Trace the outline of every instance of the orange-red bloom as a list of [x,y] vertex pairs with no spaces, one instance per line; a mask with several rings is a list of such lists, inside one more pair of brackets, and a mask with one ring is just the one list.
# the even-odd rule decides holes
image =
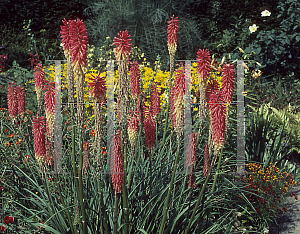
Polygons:
[[133,39],[129,39],[130,35],[129,35],[127,30],[123,31],[120,31],[118,34],[119,38],[115,37],[114,40],[114,44],[116,47],[114,52],[115,54],[116,60],[122,60],[127,61],[129,57],[131,50],[132,43],[128,43]]
[[46,84],[44,89],[42,89],[47,91],[44,94],[44,98],[46,113],[46,121],[47,119],[46,126],[47,133],[50,137],[50,134],[52,134],[54,130],[54,120],[55,102],[55,83],[53,82],[46,81]]
[[208,49],[203,50],[199,49],[199,50],[197,53],[197,69],[201,80],[207,80],[209,77],[209,73],[211,69],[211,59],[210,52],[206,50]]
[[232,96],[234,88],[234,84],[235,74],[234,66],[231,64],[225,64],[223,65],[222,78],[222,92],[223,98],[225,103],[231,103],[232,101]]
[[104,76],[100,77],[100,71],[99,73],[96,77],[92,75],[94,77],[88,79],[92,81],[88,84],[89,89],[90,88],[92,88],[90,91],[91,96],[95,99],[96,102],[100,102],[104,100],[105,100],[106,86],[105,78]]
[[24,88],[20,87],[16,87],[17,89],[17,97],[16,97],[18,105],[18,115],[23,115],[25,111],[25,97]]
[[138,117],[137,115],[132,113],[128,121],[128,135],[130,142],[131,146],[133,147],[135,146],[138,134]]
[[11,118],[13,118],[17,117],[18,113],[18,107],[17,96],[18,92],[17,88],[14,83],[9,83],[7,90],[8,94],[7,93],[8,106],[9,114]]
[[45,159],[46,154],[45,137],[45,121],[43,116],[40,117],[36,116],[38,117],[33,116],[33,122],[32,120],[33,126],[33,130],[35,151],[35,156],[39,164],[41,164]]
[[215,148],[215,153],[217,153],[220,149],[224,143],[225,127],[225,106],[222,104],[224,101],[222,97],[222,93],[219,91],[215,91],[209,95],[209,101],[208,99],[211,119],[212,128],[213,132],[212,137]]
[[25,164],[29,162],[28,161],[30,157],[30,155],[26,155],[24,161]]
[[70,40],[69,29],[69,25],[71,21],[72,20],[68,21],[64,18],[62,21],[63,23],[64,24],[60,26],[61,28],[61,32],[60,30],[62,40],[63,48],[63,50],[69,52],[70,48]]
[[0,232],[4,232],[5,230],[5,226],[1,225],[0,226]]
[[172,16],[170,21],[168,21],[168,27],[167,31],[168,35],[168,45],[169,53],[174,55],[177,47],[177,35],[179,28],[179,22],[178,17],[174,18],[174,16]]
[[140,73],[139,66],[136,60],[135,62],[133,62],[131,67],[130,70],[130,76],[131,94],[133,99],[136,100],[139,98],[140,92]]
[[121,149],[121,130],[119,129],[113,140],[113,146],[111,162],[111,173],[113,186],[115,190],[115,193],[121,193],[122,189],[123,180],[124,172],[123,167],[123,163]]
[[179,134],[181,134],[183,129],[184,115],[183,116],[184,110],[184,99],[185,81],[184,68],[180,68],[175,71],[175,85],[172,87],[171,92],[171,97],[172,103],[171,101],[172,112],[173,124],[175,131]]
[[87,51],[88,37],[87,30],[83,21],[78,19],[77,20],[69,21],[68,26],[69,24],[69,35],[70,51],[72,64],[74,65],[75,69],[80,65],[84,67],[88,66],[87,65]]
[[156,120],[159,114],[160,110],[160,97],[159,93],[157,89],[157,85],[156,84],[152,84],[151,89],[152,90],[151,93],[151,108],[150,106],[153,116],[154,120]]
[[14,217],[12,216],[5,216],[3,222],[5,222],[7,224],[14,222]]
[[145,135],[146,147],[149,149],[153,149],[156,143],[156,125],[151,112],[148,108],[145,107],[144,116],[144,123]]

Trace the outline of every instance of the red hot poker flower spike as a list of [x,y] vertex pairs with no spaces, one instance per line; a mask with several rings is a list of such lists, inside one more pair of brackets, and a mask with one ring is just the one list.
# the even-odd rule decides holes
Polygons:
[[72,57],[71,60],[74,67],[75,68],[79,67],[80,64],[83,68],[87,66],[87,51],[88,37],[87,30],[83,21],[78,19],[76,20],[78,21],[74,20],[68,23],[69,27],[69,33],[70,37],[69,41],[70,45],[70,52]]
[[191,133],[189,137],[189,142],[187,152],[187,157],[186,161],[187,173],[191,173],[193,170],[194,163],[196,158],[195,157],[196,151],[196,147],[195,142],[196,144],[196,138],[198,134],[199,133]]
[[129,57],[131,50],[132,43],[128,43],[133,39],[129,39],[130,35],[129,35],[127,30],[123,31],[118,33],[119,38],[115,37],[114,40],[114,45],[117,46],[114,51],[116,59],[117,60],[122,60],[127,61]]
[[42,87],[43,89],[44,81],[44,74],[46,73],[44,73],[42,64],[38,64],[34,69],[35,71],[34,75],[35,81],[35,89],[37,93],[41,93]]
[[113,141],[113,152],[111,162],[112,165],[111,172],[113,186],[115,190],[115,193],[121,193],[122,189],[123,180],[124,172],[123,167],[123,163],[121,149],[121,130],[119,129],[116,134]]
[[156,121],[160,111],[160,97],[159,93],[157,89],[157,85],[156,84],[152,84],[151,89],[152,90],[151,93],[151,108],[150,106],[153,115],[153,119]]
[[184,100],[185,80],[184,72],[183,68],[180,68],[176,70],[175,75],[175,84],[172,88],[171,91],[171,95],[172,103],[171,101],[172,109],[172,115],[174,128],[176,132],[180,135],[182,133],[183,125],[183,121],[184,115],[183,117],[184,105]]
[[49,137],[54,131],[54,121],[55,103],[55,83],[53,82],[48,82],[47,80],[46,84],[47,83],[44,89],[42,89],[47,91],[44,93],[44,97],[46,113],[47,124],[46,127],[48,135]]
[[23,115],[25,111],[25,95],[24,88],[20,87],[17,87],[17,92],[18,108],[18,115]]
[[234,68],[233,64],[224,64],[222,74],[222,90],[223,98],[226,103],[231,103],[232,101],[232,96],[234,88],[235,71]]
[[156,139],[156,125],[153,119],[152,114],[148,108],[146,107],[145,106],[144,117],[144,125],[145,133],[146,147],[149,149],[153,149],[154,145],[155,147]]
[[209,73],[211,69],[211,59],[210,52],[206,50],[208,49],[203,50],[199,49],[199,50],[197,53],[197,61],[198,59],[197,65],[197,69],[201,80],[207,80],[209,77]]
[[33,126],[33,130],[35,151],[35,156],[39,164],[43,163],[45,159],[46,154],[45,137],[45,121],[43,116],[40,117],[36,116],[38,117],[33,116],[33,122],[32,120]]
[[131,147],[133,147],[135,146],[138,135],[138,128],[139,130],[138,122],[138,118],[137,114],[133,114],[132,112],[131,116],[128,121],[128,136],[130,141]]
[[7,98],[8,100],[8,106],[9,114],[11,118],[15,118],[18,114],[18,108],[17,95],[17,88],[14,83],[9,83],[7,90],[8,92]]
[[64,17],[64,20],[62,20],[63,24],[62,26],[61,24],[61,30],[60,32],[62,36],[61,35],[62,40],[63,48],[64,51],[69,52],[70,48],[70,40],[69,29],[69,25],[71,21],[67,21]]
[[105,100],[106,86],[105,77],[100,77],[100,71],[99,73],[96,77],[92,75],[94,77],[88,79],[92,81],[88,84],[89,89],[90,88],[93,88],[90,91],[91,96],[95,99],[96,102],[100,102],[104,100]]
[[222,93],[220,92],[217,92],[210,94],[209,104],[209,108],[211,117],[213,133],[212,136],[213,143],[215,147],[215,154],[216,156],[224,143],[225,127],[225,108],[223,104],[222,103],[224,102],[222,97]]
[[130,76],[131,94],[133,99],[136,100],[137,100],[140,94],[140,72],[138,63],[135,61],[132,65],[130,69]]
[[178,17],[174,18],[174,16],[172,16],[170,21],[168,21],[168,31],[167,29],[168,37],[168,49],[170,54],[175,55],[175,53],[177,46],[177,35],[179,28],[179,22]]

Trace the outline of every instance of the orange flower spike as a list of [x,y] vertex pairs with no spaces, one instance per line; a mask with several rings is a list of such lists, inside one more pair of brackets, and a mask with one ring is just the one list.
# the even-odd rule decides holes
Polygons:
[[33,127],[34,142],[35,152],[35,156],[40,166],[43,162],[44,162],[46,154],[45,137],[45,123],[44,118],[43,116],[39,117],[37,116],[36,118],[34,115],[32,123],[33,124],[32,129]]
[[[87,30],[83,21],[78,19],[77,20],[70,21],[68,22],[69,28],[69,45],[72,63],[74,66],[75,71],[80,65],[85,68],[87,65],[87,51],[88,37]],[[67,41],[67,36],[66,39]]]
[[222,80],[222,91],[224,102],[229,103],[233,102],[232,101],[232,96],[234,88],[234,84],[235,74],[234,66],[231,64],[224,64],[222,74],[223,75]]
[[122,155],[121,148],[121,130],[119,129],[116,134],[113,141],[113,151],[111,161],[111,172],[113,187],[115,191],[115,193],[121,193],[122,189],[123,179],[124,174],[123,165]]
[[156,84],[152,84],[151,89],[152,90],[151,93],[151,98],[150,96],[151,102],[151,107],[150,107],[153,114],[153,119],[156,121],[160,111],[160,97],[159,93],[157,89],[157,85]]
[[7,103],[10,117],[12,118],[16,118],[18,114],[18,103],[17,99],[18,93],[18,89],[15,85],[15,84],[10,82],[7,89]]
[[197,69],[201,80],[207,80],[209,77],[209,73],[211,69],[211,59],[210,52],[206,50],[208,49],[203,50],[199,49],[199,50],[197,53]]
[[138,135],[138,117],[137,115],[132,113],[131,116],[128,121],[128,136],[130,141],[131,147],[133,147],[135,146]]
[[171,101],[173,124],[174,128],[178,135],[181,135],[183,129],[184,119],[184,99],[185,81],[184,68],[180,68],[176,70],[175,75],[175,84],[171,89]]
[[168,21],[168,27],[167,31],[168,35],[168,46],[169,54],[174,56],[177,48],[177,36],[179,28],[179,22],[178,17],[174,18],[174,16],[172,16],[170,21]]
[[138,63],[136,61],[131,64],[130,73],[130,78],[131,94],[133,99],[136,100],[139,98],[140,94],[140,72]]
[[91,81],[88,85],[89,88],[93,88],[90,91],[91,96],[95,99],[96,102],[100,102],[104,100],[105,100],[106,86],[105,78],[104,76],[100,77],[100,71],[99,74],[97,76],[93,76],[93,78],[89,78],[90,82]]
[[132,43],[128,43],[133,39],[129,39],[130,35],[129,35],[127,30],[123,31],[118,33],[119,38],[115,37],[114,40],[114,44],[116,47],[114,50],[116,60],[122,60],[126,61],[130,58],[129,57],[131,51]]

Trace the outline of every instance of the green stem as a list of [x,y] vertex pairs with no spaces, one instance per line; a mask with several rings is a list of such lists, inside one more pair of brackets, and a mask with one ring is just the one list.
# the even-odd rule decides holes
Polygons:
[[100,200],[101,208],[104,218],[104,222],[105,234],[109,234],[110,233],[109,228],[110,230],[109,226],[108,217],[106,211],[106,206],[104,204],[103,198],[103,194],[101,188],[102,190],[102,182],[100,179],[98,182],[99,186],[100,196]]
[[219,169],[221,164],[221,162],[223,151],[224,145],[221,149],[221,152],[219,156],[219,159],[217,167],[216,174],[214,175],[214,179],[211,193],[213,193],[215,189],[217,178],[219,173]]
[[79,167],[78,171],[79,179],[79,197],[81,208],[82,215],[83,229],[83,234],[87,234],[88,233],[87,226],[87,222],[85,210],[85,206],[83,198],[83,179],[82,175],[83,161],[82,146],[83,148],[83,138],[81,128],[79,130],[80,138],[79,145],[80,143],[79,158]]
[[[212,165],[211,165],[207,176],[204,184],[201,189],[201,191],[198,198],[196,203],[191,217],[187,227],[184,233],[184,234],[188,234],[193,220],[198,207],[201,200],[201,199],[206,187],[211,174],[212,169]],[[222,146],[221,153],[222,155],[223,149],[223,148]]]
[[123,199],[123,206],[124,212],[125,224],[123,229],[123,233],[128,234],[129,215],[128,210],[128,194],[126,178],[127,176],[127,142],[128,141],[124,140],[125,141],[124,148],[124,170],[123,183],[122,188],[123,186],[123,195],[122,193]]
[[141,136],[142,131],[142,127],[140,124],[139,128],[139,132],[138,139],[136,145],[134,149],[135,152],[132,152],[132,156],[135,156],[132,159],[131,168],[129,176],[128,187],[128,191],[130,191],[132,180],[132,176],[134,161],[136,157],[137,159],[137,155],[136,154],[138,153],[137,146],[139,146],[140,141],[139,140]]
[[119,196],[116,192],[115,194],[115,205],[114,209],[115,207],[114,212],[114,234],[117,234],[117,227],[118,211],[118,198]]
[[195,206],[191,217],[189,221],[188,225],[184,233],[184,234],[188,234],[189,232],[190,227],[193,220],[199,204],[201,200],[202,195],[206,187],[211,173],[212,167],[210,167],[210,169],[206,178],[204,185],[203,185],[200,193]]
[[[72,164],[74,180],[75,180],[76,191],[78,191],[79,185],[77,173],[76,168],[76,162],[75,145],[75,132],[76,134],[75,127],[75,122],[74,120],[75,116],[75,112],[74,108],[71,108],[72,122]],[[75,198],[74,200],[76,200]],[[73,104],[74,106],[74,103]]]
[[[62,195],[61,189],[59,181],[58,174],[56,174],[56,181],[58,189],[59,194],[63,207],[66,208],[66,207],[63,196]],[[73,222],[72,220],[68,209],[66,209],[66,212],[67,216],[70,226],[70,227],[72,234],[76,234],[75,233],[73,226]]]
[[178,136],[177,139],[177,149],[175,161],[172,174],[169,190],[167,196],[166,202],[165,202],[163,218],[161,222],[159,234],[162,234],[163,232],[166,219],[168,210],[168,204],[170,199],[171,191],[173,190],[173,186],[176,170],[179,157],[180,147],[180,141]]

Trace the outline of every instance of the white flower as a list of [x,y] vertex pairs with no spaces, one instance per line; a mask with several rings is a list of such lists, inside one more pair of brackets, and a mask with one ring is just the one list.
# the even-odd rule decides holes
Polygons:
[[261,16],[263,17],[272,15],[271,14],[271,12],[267,11],[269,10],[265,10],[261,12]]
[[250,32],[252,33],[256,31],[258,31],[256,30],[260,27],[255,25],[257,24],[253,24],[253,25],[249,27]]

